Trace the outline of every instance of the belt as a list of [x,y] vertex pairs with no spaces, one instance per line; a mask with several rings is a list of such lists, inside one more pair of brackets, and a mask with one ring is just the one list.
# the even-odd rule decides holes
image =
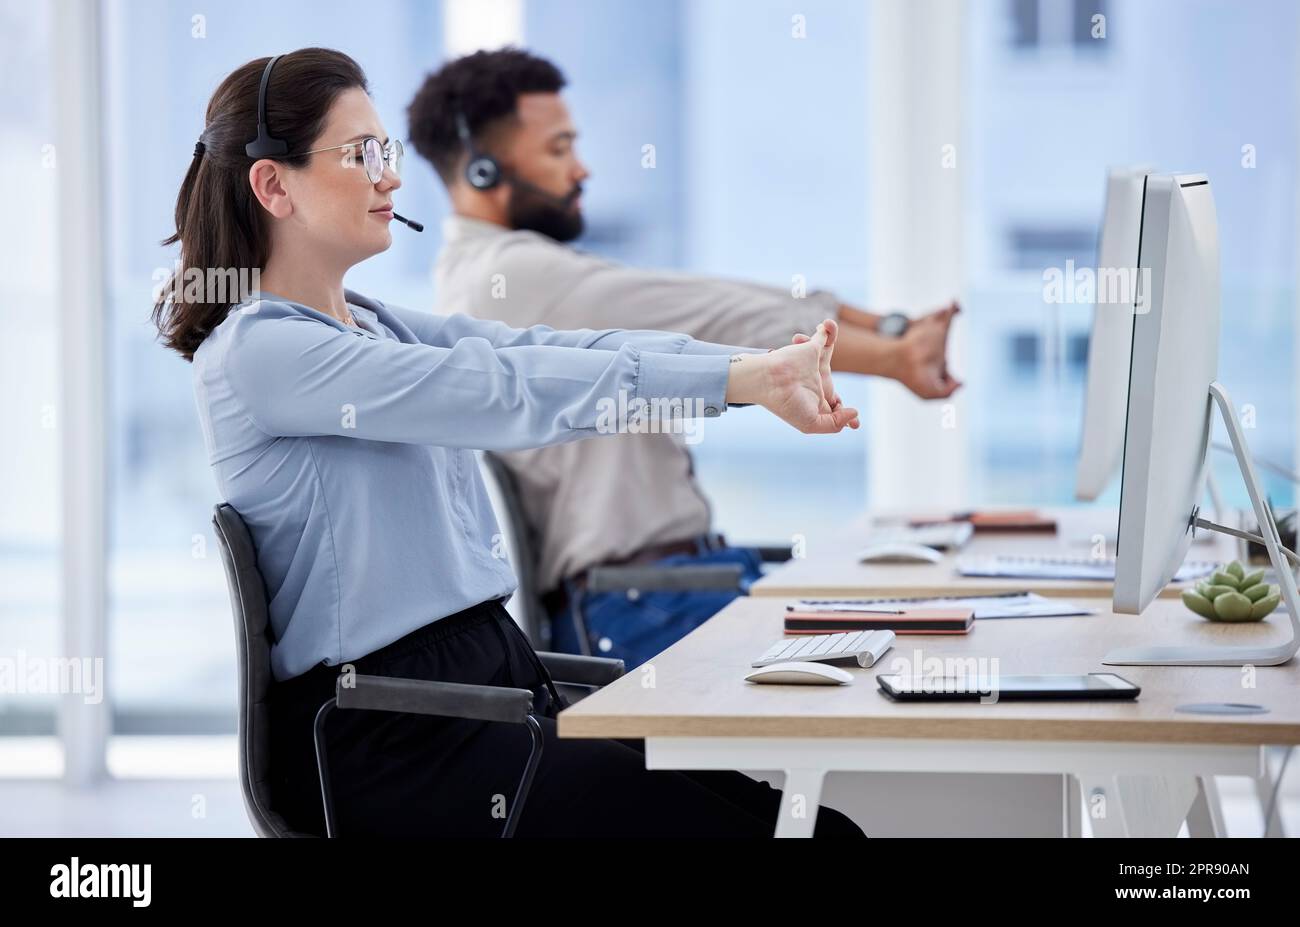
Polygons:
[[567,605],[568,596],[567,591],[570,587],[576,590],[585,589],[589,569],[605,566],[632,566],[650,564],[674,555],[693,555],[725,546],[725,538],[720,534],[707,533],[688,539],[648,545],[625,557],[607,560],[589,567],[570,577],[557,588],[543,595],[543,605],[550,614],[556,614]]
[[[700,553],[701,549],[709,550],[709,538],[707,535],[684,540],[649,545],[624,558],[605,561],[599,566],[631,566],[652,563],[667,557],[684,554],[693,555]],[[585,570],[577,575],[585,579],[587,570]]]

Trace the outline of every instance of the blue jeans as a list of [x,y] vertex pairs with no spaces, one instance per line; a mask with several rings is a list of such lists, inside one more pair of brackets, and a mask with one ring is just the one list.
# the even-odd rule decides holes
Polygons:
[[[748,594],[749,585],[761,575],[759,552],[750,548],[724,547],[698,554],[677,554],[654,562],[654,566],[700,565],[738,563],[743,567],[739,590],[640,591],[634,599],[624,591],[589,594],[580,591],[592,655],[623,659],[628,669],[639,666],[677,641],[715,614],[740,594]],[[568,584],[568,604],[552,618],[552,649],[562,652],[581,653],[571,610],[575,590]]]

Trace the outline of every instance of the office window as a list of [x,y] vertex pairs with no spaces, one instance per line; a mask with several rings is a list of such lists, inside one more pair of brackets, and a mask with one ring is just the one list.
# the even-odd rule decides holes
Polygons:
[[584,213],[587,228],[578,246],[602,256],[644,267],[678,267],[683,263],[683,185],[689,166],[683,155],[685,77],[682,66],[683,7],[672,3],[650,4],[601,0],[551,0],[526,4],[524,36],[527,48],[555,62],[569,81],[563,93],[579,131],[578,152],[592,173],[585,186]]
[[[592,172],[583,201],[589,227],[579,247],[642,267],[672,268],[757,281],[789,289],[798,274],[810,288],[828,288],[850,302],[861,302],[866,283],[866,163],[866,6],[820,0],[794,8],[771,0],[688,0],[658,5],[602,0],[554,0],[525,4],[526,46],[557,61],[570,81],[565,94],[580,129],[579,150]],[[839,512],[809,506],[789,492],[813,472],[834,489],[840,513],[865,507],[866,450],[859,433],[826,439],[804,437],[763,413],[738,411],[703,427],[704,439],[692,448],[698,476],[713,504],[716,527],[734,540],[782,540],[839,523]],[[866,383],[843,377],[839,387],[847,402],[865,407]]]
[[1013,370],[1020,376],[1031,376],[1037,372],[1040,361],[1040,339],[1038,334],[1019,332],[1012,335],[1009,340],[1010,356],[1010,363]]
[[[979,502],[1070,502],[1081,419],[1091,304],[1044,302],[1042,273],[1073,257],[1078,267],[1094,265],[1096,233],[1102,212],[1107,167],[1142,163],[1167,171],[1206,171],[1213,182],[1219,225],[1223,301],[1220,376],[1240,410],[1255,424],[1246,434],[1255,453],[1290,463],[1294,457],[1295,218],[1297,150],[1295,62],[1300,9],[1280,0],[1235,5],[1167,0],[1122,4],[1074,4],[1078,24],[1086,6],[1106,13],[1106,32],[1102,61],[1021,55],[1006,34],[1024,35],[1038,16],[1040,44],[1047,43],[1047,13],[1068,3],[1010,3],[1008,20],[973,15],[969,20],[966,155],[967,291],[968,397],[974,493]],[[1249,504],[1230,457],[1218,454],[1214,464],[1230,503]],[[1267,488],[1277,504],[1290,504],[1293,487],[1269,475]],[[1117,502],[1118,479],[1107,496]]]
[[[365,68],[380,116],[393,136],[406,136],[405,107],[425,73],[441,61],[441,4],[412,1],[386,5],[382,13],[339,0],[266,4],[240,0],[197,11],[190,3],[130,0],[106,4],[105,99],[107,108],[108,208],[110,287],[110,437],[109,668],[117,733],[233,731],[236,676],[231,615],[220,560],[210,526],[212,506],[219,501],[198,426],[188,365],[159,345],[149,321],[154,271],[171,266],[177,251],[156,244],[171,231],[175,195],[201,129],[206,102],[220,80],[239,63],[285,49],[279,36],[293,35],[292,47],[319,45],[347,51]],[[398,197],[402,212],[426,224],[422,236],[394,226],[394,247],[355,270],[346,284],[398,304],[427,309],[432,303],[431,263],[440,241],[440,218],[447,206],[430,168],[409,151]],[[150,127],[148,145],[127,128]]]
[[[0,655],[21,674],[25,659],[46,660],[61,653],[58,623],[60,527],[58,436],[58,315],[55,308],[56,172],[59,158],[74,155],[54,150],[53,100],[47,61],[55,50],[48,9],[15,0],[0,0],[0,57],[9,76],[0,86],[0,195],[6,220],[0,224],[0,313],[8,336],[0,341],[0,394],[5,397],[6,417],[0,455],[0,631]],[[16,686],[0,690],[0,735],[53,733],[55,698]]]
[[1031,271],[1045,267],[1064,267],[1067,261],[1073,261],[1076,267],[1088,266],[1096,252],[1097,229],[1090,226],[1066,226],[1015,224],[1008,231],[1008,249],[1007,264],[1011,269]]
[[1011,25],[1011,43],[1016,49],[1034,51],[1056,47],[1072,47],[1081,51],[1104,54],[1107,46],[1098,42],[1095,34],[1098,24],[1094,17],[1105,17],[1107,12],[1106,0],[1008,0],[1007,6]]
[[1023,48],[1030,48],[1037,45],[1039,40],[1039,0],[1009,0],[1013,31],[1013,42],[1016,47]]
[[1089,342],[1089,335],[1085,333],[1074,333],[1068,336],[1066,344],[1066,361],[1068,372],[1073,376],[1082,376],[1086,374]]
[[1107,7],[1105,0],[1074,0],[1072,7],[1072,28],[1070,39],[1076,48],[1095,51],[1103,54],[1107,46],[1098,40],[1098,17],[1106,17]]
[[[740,277],[790,289],[798,276],[811,288],[829,289],[846,302],[862,304],[867,285],[867,31],[870,12],[865,5],[820,0],[792,5],[772,0],[711,0],[681,3],[683,148],[670,154],[685,165],[682,207],[682,266],[691,271]],[[708,424],[695,453],[698,472],[714,506],[716,524],[730,539],[779,541],[836,527],[866,506],[866,431],[830,436],[803,436],[758,410],[736,410]],[[847,403],[866,409],[868,383],[862,378],[841,376],[836,384]],[[814,492],[830,504],[808,504]]]

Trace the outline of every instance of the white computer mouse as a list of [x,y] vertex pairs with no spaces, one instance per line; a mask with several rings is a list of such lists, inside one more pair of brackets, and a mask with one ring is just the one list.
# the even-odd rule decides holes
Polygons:
[[940,563],[945,555],[938,550],[923,545],[907,543],[886,543],[867,546],[858,552],[857,558],[860,562],[877,563]]
[[746,681],[765,684],[840,685],[852,683],[854,676],[842,668],[824,663],[812,662],[790,661],[772,664],[753,670],[745,676]]

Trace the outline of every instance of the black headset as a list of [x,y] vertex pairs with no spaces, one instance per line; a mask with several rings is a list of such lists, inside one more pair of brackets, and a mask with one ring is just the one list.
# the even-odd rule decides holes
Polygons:
[[246,156],[254,159],[273,158],[288,154],[288,146],[285,141],[270,135],[266,120],[266,96],[272,70],[280,55],[276,55],[270,58],[261,78],[258,99],[258,114],[257,137],[245,145]]
[[[258,121],[256,138],[245,145],[246,156],[255,160],[269,158],[283,157],[288,155],[288,144],[284,140],[270,135],[266,119],[266,96],[273,67],[281,55],[277,55],[270,58],[261,78],[258,99]],[[422,232],[424,228],[422,224],[393,212],[393,218],[417,232]]]
[[494,188],[502,182],[503,172],[498,162],[489,154],[478,151],[474,143],[466,120],[463,113],[456,112],[456,125],[459,138],[469,155],[465,170],[465,179],[474,189],[486,191]]

